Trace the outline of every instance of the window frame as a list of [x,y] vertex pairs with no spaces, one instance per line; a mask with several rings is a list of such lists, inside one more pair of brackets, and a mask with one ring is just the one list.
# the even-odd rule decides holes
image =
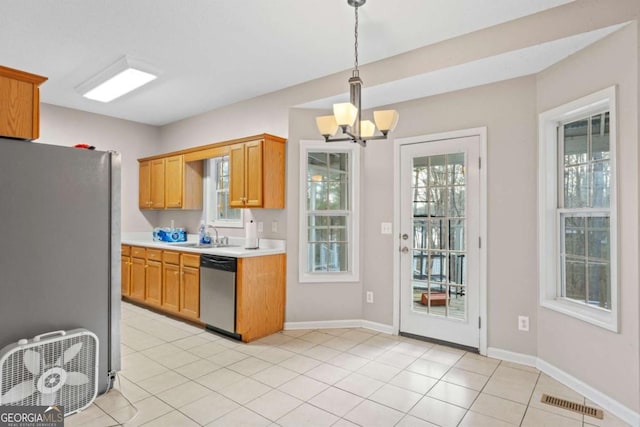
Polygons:
[[216,227],[225,228],[244,228],[244,209],[238,209],[240,212],[240,217],[235,220],[222,220],[218,219],[217,199],[218,191],[217,185],[218,171],[217,161],[221,158],[230,156],[224,155],[205,160],[205,178],[203,187],[204,195],[204,210],[203,214],[205,219],[206,224],[210,224]]
[[[360,280],[359,230],[360,196],[360,145],[347,142],[341,142],[327,143],[323,141],[304,140],[300,142],[300,161],[299,166],[300,172],[299,205],[299,283],[321,283],[356,282]],[[341,153],[349,153],[349,208],[348,222],[349,226],[348,235],[348,262],[349,268],[347,272],[308,272],[308,227],[307,220],[308,216],[307,203],[308,152]]]
[[[619,332],[619,295],[617,245],[618,232],[617,221],[617,137],[616,86],[612,86],[539,114],[538,155],[538,227],[539,249],[539,305],[614,332]],[[605,111],[609,111],[609,121],[610,203],[609,208],[568,208],[560,207],[559,196],[562,174],[559,162],[560,154],[560,133],[558,127],[576,120],[589,117]],[[611,309],[605,309],[563,297],[563,289],[561,255],[564,240],[560,233],[563,229],[561,219],[563,214],[578,212],[583,216],[589,216],[591,212],[601,212],[609,210]]]

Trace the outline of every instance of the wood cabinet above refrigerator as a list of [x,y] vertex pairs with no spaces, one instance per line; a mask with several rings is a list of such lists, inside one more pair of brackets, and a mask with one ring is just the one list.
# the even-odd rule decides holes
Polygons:
[[0,65],[0,136],[29,140],[33,140],[39,138],[39,85],[46,81],[46,77],[41,76],[6,67]]

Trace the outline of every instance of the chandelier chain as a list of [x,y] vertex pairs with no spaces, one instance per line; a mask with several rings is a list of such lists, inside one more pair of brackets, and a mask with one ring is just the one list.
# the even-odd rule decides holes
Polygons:
[[359,76],[358,61],[358,11],[358,7],[357,5],[354,7],[355,11],[355,27],[354,34],[355,38],[354,49],[355,53],[354,68],[354,76]]

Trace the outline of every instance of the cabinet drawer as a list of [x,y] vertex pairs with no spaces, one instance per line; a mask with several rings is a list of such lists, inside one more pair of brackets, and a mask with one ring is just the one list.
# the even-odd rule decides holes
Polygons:
[[182,254],[182,265],[185,266],[195,267],[199,268],[200,264],[200,255]]
[[131,247],[131,256],[135,258],[145,258],[146,256],[146,249],[142,247],[137,247],[133,246],[135,247]]
[[124,256],[130,256],[131,254],[131,247],[126,245],[122,245],[121,248],[121,255]]
[[180,253],[176,252],[168,251],[163,251],[163,260],[165,263],[179,265]]
[[162,259],[162,252],[164,251],[157,249],[147,249],[147,259],[150,260],[161,261]]

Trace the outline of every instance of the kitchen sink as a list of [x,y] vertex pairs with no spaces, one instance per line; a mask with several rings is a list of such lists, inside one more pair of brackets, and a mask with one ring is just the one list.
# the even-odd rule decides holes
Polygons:
[[188,242],[183,243],[174,243],[170,245],[175,247],[196,248],[204,248],[202,249],[211,248],[224,248],[239,247],[239,245],[223,244],[203,244],[192,242]]

